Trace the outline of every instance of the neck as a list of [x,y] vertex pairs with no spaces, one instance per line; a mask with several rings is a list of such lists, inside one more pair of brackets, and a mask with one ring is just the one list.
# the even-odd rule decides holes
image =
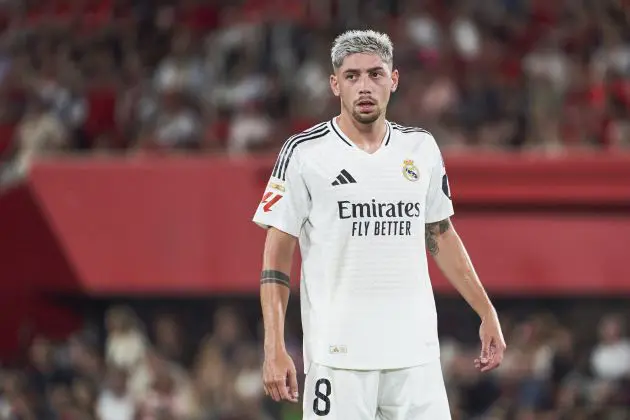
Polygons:
[[341,114],[335,119],[339,127],[350,140],[358,147],[368,152],[373,152],[379,148],[385,135],[386,131],[385,117],[381,116],[375,121],[373,123],[365,124],[360,123],[342,110]]

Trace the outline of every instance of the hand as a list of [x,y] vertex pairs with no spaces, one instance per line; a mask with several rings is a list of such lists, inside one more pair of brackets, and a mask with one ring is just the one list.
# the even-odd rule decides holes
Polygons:
[[487,315],[483,317],[479,332],[482,346],[481,350],[480,357],[474,361],[475,367],[483,372],[491,371],[499,366],[503,360],[506,344],[503,336],[498,317],[494,310]]
[[263,379],[265,394],[277,402],[284,400],[292,402],[298,402],[299,393],[298,389],[296,369],[293,361],[287,352],[284,350],[271,355],[265,355],[265,359],[263,365]]

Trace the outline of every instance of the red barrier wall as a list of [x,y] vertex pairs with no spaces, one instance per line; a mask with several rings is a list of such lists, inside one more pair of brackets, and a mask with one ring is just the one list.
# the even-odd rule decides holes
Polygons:
[[44,331],[49,338],[62,337],[74,330],[81,322],[80,314],[74,312],[69,308],[59,306],[42,294],[43,290],[77,290],[78,286],[71,284],[77,280],[70,266],[70,262],[63,253],[63,248],[59,246],[56,235],[50,228],[44,208],[37,200],[29,184],[23,184],[0,194],[0,309],[0,360],[5,361],[15,356],[23,358],[23,348],[33,334]]
[[[183,293],[250,292],[256,290],[264,233],[250,221],[273,163],[271,158],[252,158],[233,160],[218,158],[153,158],[125,160],[74,160],[41,162],[32,170],[31,187],[75,277],[72,281],[38,282],[42,289],[77,289],[93,294],[130,293]],[[535,161],[524,157],[486,156],[473,159],[452,157],[447,161],[456,208],[468,205],[523,202],[522,213],[487,212],[477,213],[458,212],[454,220],[486,285],[494,293],[581,293],[630,291],[630,267],[625,261],[630,245],[630,217],[594,214],[566,215],[553,212],[528,214],[527,207],[542,204],[597,204],[601,206],[630,206],[630,158],[624,156]],[[435,274],[436,290],[447,292],[452,291],[442,277]]]
[[[81,318],[43,298],[47,292],[92,294],[192,295],[257,291],[264,232],[250,221],[274,162],[274,157],[228,159],[220,157],[106,158],[49,160],[36,163],[26,184],[0,195],[0,304],[5,309],[0,320],[0,356],[19,348],[19,331],[26,323],[36,330],[62,334],[77,326]],[[630,293],[630,266],[627,262],[630,245],[630,156],[579,156],[554,159],[536,159],[526,156],[489,155],[485,156],[446,156],[457,215],[454,221],[487,288],[495,295],[611,294]],[[452,294],[453,290],[432,265],[434,286],[439,292]],[[575,208],[591,210],[576,213]]]

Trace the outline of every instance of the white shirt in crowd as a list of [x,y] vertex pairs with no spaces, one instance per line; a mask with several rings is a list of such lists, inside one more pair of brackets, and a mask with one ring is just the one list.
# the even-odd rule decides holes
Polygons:
[[131,331],[122,333],[110,334],[106,346],[106,356],[107,362],[122,368],[135,369],[143,358],[146,352],[146,340],[143,334],[132,329]]
[[135,407],[133,399],[128,395],[119,396],[115,394],[110,390],[104,390],[99,397],[96,408],[97,413],[99,420],[133,420],[135,415]]
[[614,343],[604,344],[598,344],[593,351],[591,358],[591,365],[595,376],[601,379],[614,380],[623,378],[630,375],[630,340],[626,339],[622,339]]

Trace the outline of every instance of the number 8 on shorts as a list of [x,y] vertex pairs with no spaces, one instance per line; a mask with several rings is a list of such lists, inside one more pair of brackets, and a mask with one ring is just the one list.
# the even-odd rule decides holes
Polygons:
[[313,401],[313,413],[318,416],[325,416],[330,413],[331,405],[330,397],[332,392],[332,386],[330,381],[326,378],[318,379],[315,385],[315,398]]

